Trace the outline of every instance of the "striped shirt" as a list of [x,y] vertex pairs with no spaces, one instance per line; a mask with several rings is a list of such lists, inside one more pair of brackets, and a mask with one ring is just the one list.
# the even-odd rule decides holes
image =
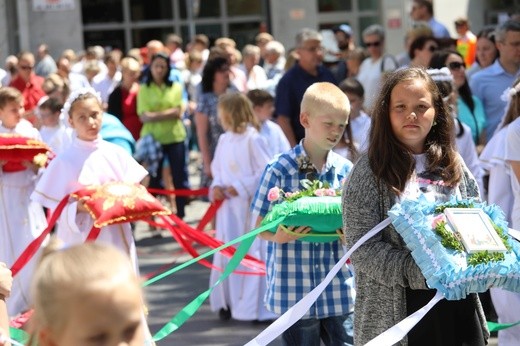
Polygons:
[[[268,309],[278,314],[285,312],[325,279],[326,275],[344,254],[340,240],[330,242],[318,243],[299,241],[294,241],[283,244],[268,242],[266,266],[267,272],[267,288],[265,299]],[[308,158],[301,143],[292,149],[280,155],[266,167],[251,206],[253,214],[264,217],[271,208],[271,203],[267,198],[268,192],[271,188],[276,186],[287,192],[291,192],[304,189],[300,184],[301,179],[318,179],[324,182],[328,182],[332,188],[338,189],[352,167],[352,163],[330,150],[324,168],[320,174],[312,165],[310,170],[307,164],[301,165]],[[303,318],[323,318],[343,315],[353,311],[354,305],[354,294],[353,279],[348,267],[344,266]]]

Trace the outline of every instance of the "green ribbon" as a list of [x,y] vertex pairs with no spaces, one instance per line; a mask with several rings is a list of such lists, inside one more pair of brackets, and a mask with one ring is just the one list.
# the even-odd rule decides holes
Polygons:
[[507,329],[515,326],[520,325],[520,321],[518,321],[514,323],[499,323],[487,321],[488,328],[490,332],[500,331],[501,330]]
[[14,340],[19,342],[23,344],[26,344],[29,340],[29,334],[24,331],[25,330],[14,328],[15,327],[10,327],[9,329],[10,337]]
[[153,340],[157,341],[161,340],[170,334],[175,331],[197,312],[200,307],[209,296],[213,289],[223,281],[235,270],[247,253],[258,234],[271,228],[283,221],[282,217],[249,232],[227,243],[204,254],[155,277],[148,280],[142,285],[147,286],[164,278],[194,263],[232,245],[240,242],[239,246],[221,275],[214,285],[194,299],[187,305],[153,336]]

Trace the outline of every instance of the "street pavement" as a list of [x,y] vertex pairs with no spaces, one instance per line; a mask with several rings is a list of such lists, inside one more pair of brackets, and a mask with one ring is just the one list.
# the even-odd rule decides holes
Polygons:
[[[148,321],[152,334],[156,332],[162,327],[187,304],[201,293],[208,289],[210,269],[198,264],[194,264],[145,288],[145,294],[148,310]],[[269,325],[267,324],[230,320],[226,321],[219,320],[218,313],[211,312],[208,300],[206,301],[195,315],[176,331],[157,343],[157,345],[174,345],[179,346],[190,345],[205,346],[244,345]],[[139,222],[136,226],[135,236],[141,275],[144,276],[177,266],[192,258],[191,256],[184,252],[167,231],[162,231],[163,238],[154,238],[150,232],[147,223]],[[185,221],[194,227],[208,207],[208,203],[197,200],[192,202],[187,206]],[[201,254],[211,249],[199,246],[196,250]],[[271,345],[281,345],[281,341],[277,339]]]

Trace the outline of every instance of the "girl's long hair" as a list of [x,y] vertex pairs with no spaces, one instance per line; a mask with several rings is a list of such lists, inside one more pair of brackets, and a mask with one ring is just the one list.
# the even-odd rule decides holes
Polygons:
[[398,70],[390,74],[383,85],[373,113],[369,141],[368,155],[370,166],[379,183],[383,183],[398,196],[403,191],[415,168],[415,160],[412,152],[409,148],[399,141],[393,132],[390,120],[391,95],[394,88],[400,83],[415,80],[423,80],[431,95],[435,114],[434,125],[426,137],[424,146],[427,160],[426,168],[430,171],[437,172],[448,185],[456,185],[460,180],[462,175],[459,156],[456,152],[452,117],[442,98],[436,85],[426,71],[420,68],[408,68]]

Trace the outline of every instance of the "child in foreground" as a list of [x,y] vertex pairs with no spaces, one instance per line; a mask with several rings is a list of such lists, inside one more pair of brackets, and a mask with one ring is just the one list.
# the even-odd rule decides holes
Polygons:
[[[251,207],[253,216],[257,218],[257,226],[273,206],[268,199],[268,191],[275,186],[286,192],[293,192],[304,189],[300,183],[301,179],[318,180],[330,184],[330,188],[339,188],[352,167],[352,163],[331,150],[338,142],[343,135],[350,111],[350,105],[347,97],[341,90],[331,83],[314,83],[306,90],[301,103],[300,121],[305,130],[305,137],[300,143],[290,150],[276,157],[265,169]],[[268,241],[266,268],[267,289],[265,300],[268,310],[278,314],[283,314],[319,284],[343,255],[343,249],[340,240],[316,243],[296,240],[312,230],[305,226],[287,228],[298,235],[289,234],[280,226],[275,233],[263,232],[259,236]],[[354,305],[354,291],[352,275],[346,265],[340,271],[302,319],[297,322],[283,333],[282,338],[284,345],[320,345],[320,339],[327,345],[353,345],[352,324]]]
[[143,298],[139,281],[127,257],[119,251],[111,246],[91,242],[56,251],[52,248],[58,246],[52,241],[35,272],[32,284],[32,294],[34,302],[34,313],[30,321],[31,340],[28,345],[48,346],[119,345],[140,346],[152,344],[145,341],[145,325],[143,321]]

